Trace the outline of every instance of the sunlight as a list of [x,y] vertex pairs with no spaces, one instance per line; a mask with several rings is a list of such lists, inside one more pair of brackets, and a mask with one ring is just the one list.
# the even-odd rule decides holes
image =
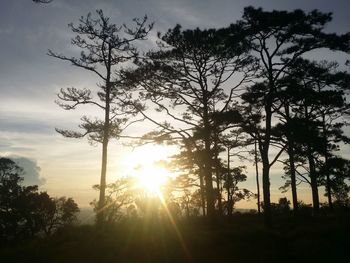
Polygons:
[[150,166],[143,167],[139,167],[137,168],[134,176],[137,178],[137,187],[139,187],[151,194],[155,194],[159,195],[161,191],[161,187],[165,184],[170,176],[171,176],[169,171],[166,168],[149,165]]
[[158,145],[144,145],[136,148],[127,155],[124,161],[127,167],[127,174],[136,178],[137,182],[136,187],[140,188],[146,191],[147,193],[160,196],[161,191],[161,187],[165,185],[169,178],[176,176],[170,172],[165,165],[161,163],[165,161],[172,155],[173,155],[174,149],[170,147]]

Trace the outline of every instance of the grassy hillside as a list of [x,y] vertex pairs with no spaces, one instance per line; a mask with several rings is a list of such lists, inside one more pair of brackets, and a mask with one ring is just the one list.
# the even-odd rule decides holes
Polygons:
[[264,229],[261,218],[257,215],[242,214],[227,220],[220,221],[214,226],[202,220],[185,221],[177,222],[175,228],[170,222],[156,220],[147,222],[140,220],[135,220],[108,226],[103,229],[98,229],[90,224],[63,229],[50,237],[23,242],[15,246],[10,246],[0,249],[1,262],[135,262],[323,262],[327,261],[332,262],[343,259],[349,258],[348,252],[350,241],[350,216],[332,217],[286,219],[280,218],[270,230]]

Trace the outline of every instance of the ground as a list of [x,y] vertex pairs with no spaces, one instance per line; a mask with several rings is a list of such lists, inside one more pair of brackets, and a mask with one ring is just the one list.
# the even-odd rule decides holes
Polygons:
[[267,229],[263,226],[262,219],[259,215],[243,215],[243,214],[220,220],[214,225],[201,219],[178,220],[175,228],[169,221],[163,220],[146,221],[138,219],[130,220],[122,223],[106,226],[102,229],[90,225],[76,226],[63,229],[50,237],[28,240],[16,245],[9,245],[0,249],[1,262],[135,262],[295,262],[347,262],[350,239],[350,215],[312,217],[308,216],[296,217],[280,217],[276,219],[271,229]]

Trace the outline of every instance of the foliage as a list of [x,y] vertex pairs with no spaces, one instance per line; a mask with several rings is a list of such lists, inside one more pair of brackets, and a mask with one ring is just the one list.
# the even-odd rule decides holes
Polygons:
[[68,138],[81,138],[86,136],[91,144],[102,143],[102,152],[99,205],[98,221],[102,222],[104,218],[105,197],[108,149],[108,144],[111,139],[115,138],[119,138],[121,134],[132,122],[127,123],[129,117],[137,113],[124,102],[131,99],[131,93],[128,89],[121,85],[122,80],[120,76],[121,68],[125,63],[132,63],[133,60],[137,60],[138,54],[137,49],[134,43],[145,39],[147,35],[152,28],[153,24],[147,24],[147,19],[146,15],[143,19],[133,19],[134,24],[131,28],[125,25],[119,26],[111,22],[110,18],[105,16],[102,10],[96,10],[96,18],[89,13],[87,16],[80,18],[78,25],[69,24],[70,29],[76,34],[70,43],[81,51],[79,56],[75,57],[69,57],[49,50],[48,55],[61,60],[70,62],[74,66],[95,74],[102,83],[97,83],[97,90],[94,97],[91,89],[79,89],[72,87],[60,90],[58,97],[57,104],[65,110],[72,110],[79,106],[86,105],[93,106],[104,113],[102,118],[97,117],[93,119],[87,116],[81,118],[82,123],[78,126],[82,131],[76,131],[60,129],[56,129],[57,132]]
[[[73,87],[65,89],[61,89],[58,97],[57,104],[66,110],[72,110],[82,105],[91,105],[96,107],[104,112],[105,118],[101,119],[92,119],[86,116],[81,117],[82,123],[79,127],[84,131],[80,132],[66,130],[56,129],[58,132],[67,137],[76,138],[87,136],[91,143],[97,142],[102,143],[105,137],[109,139],[118,137],[126,120],[127,113],[130,113],[123,102],[126,99],[131,95],[120,87],[120,79],[119,74],[120,68],[123,63],[129,62],[137,58],[138,54],[134,42],[144,39],[152,27],[152,24],[146,25],[147,17],[133,20],[135,27],[129,27],[125,25],[120,27],[112,23],[109,18],[104,15],[102,10],[97,10],[95,19],[90,12],[86,17],[81,17],[78,25],[69,24],[70,29],[77,35],[72,40],[72,45],[81,50],[80,56],[76,57],[69,57],[49,50],[48,55],[69,62],[74,66],[92,72],[97,75],[103,84],[98,84],[98,89],[95,97],[91,89],[78,89]],[[106,125],[108,126],[108,134],[105,133]]]
[[[69,57],[49,51],[49,55],[96,74],[103,81],[98,86],[95,99],[93,90],[72,88],[62,89],[58,95],[58,103],[63,109],[70,110],[83,105],[93,105],[104,112],[104,118],[95,120],[82,116],[81,132],[58,130],[63,136],[77,138],[87,136],[91,142],[102,143],[101,185],[94,188],[100,190],[100,199],[92,203],[98,216],[104,214],[108,222],[118,221],[126,214],[156,217],[165,212],[177,217],[202,214],[212,219],[225,213],[231,215],[236,202],[256,195],[247,189],[237,186],[247,178],[240,166],[234,163],[237,159],[248,159],[254,145],[258,199],[260,204],[259,167],[261,163],[265,224],[271,226],[271,214],[286,213],[290,209],[288,200],[282,198],[277,205],[270,202],[270,171],[277,162],[284,162],[286,183],[282,190],[292,189],[293,210],[298,210],[297,186],[301,182],[306,182],[311,186],[314,214],[319,210],[319,187],[325,186],[329,206],[332,207],[332,198],[339,202],[347,203],[349,190],[348,161],[335,155],[341,144],[350,142],[343,130],[349,113],[349,105],[346,101],[350,77],[347,71],[341,71],[336,62],[311,60],[312,52],[322,49],[349,52],[350,33],[342,35],[327,33],[325,29],[332,19],[332,14],[318,11],[305,12],[301,10],[287,11],[266,11],[260,8],[246,7],[241,19],[225,28],[185,29],[178,25],[158,35],[157,48],[146,53],[140,58],[135,45],[135,40],[144,40],[153,26],[147,24],[147,18],[134,20],[136,27],[117,26],[98,9],[96,18],[89,14],[79,20],[79,25],[69,24],[72,31],[77,34],[71,43],[82,51],[78,57]],[[141,144],[149,142],[175,144],[179,145],[179,153],[173,156],[168,166],[179,175],[170,181],[160,199],[141,191],[137,192],[125,178],[107,186],[107,197],[105,197],[106,183],[107,147],[111,138],[120,138],[130,118],[137,115],[157,127],[141,137]],[[222,156],[227,149],[227,162]],[[150,111],[154,106],[157,116]]]
[[52,198],[45,192],[39,192],[37,186],[22,186],[20,184],[23,179],[22,175],[24,174],[23,169],[16,165],[16,163],[7,158],[0,158],[0,242],[11,241],[15,241],[40,234],[50,234],[59,228],[72,224],[76,219],[76,213],[79,212],[79,208],[72,198],[60,197],[62,198]]
[[239,201],[243,199],[247,199],[253,195],[248,189],[243,188],[239,188],[238,184],[242,182],[246,181],[247,177],[244,173],[244,168],[246,167],[237,167],[230,169],[231,170],[226,169],[226,173],[224,174],[223,181],[223,187],[226,191],[227,197],[224,203],[224,207],[227,215],[232,215],[235,204]]
[[[105,205],[102,209],[103,209],[105,216],[105,222],[110,223],[119,221],[125,214],[125,212],[134,216],[138,215],[134,207],[134,210],[131,205],[134,203],[136,190],[135,187],[135,179],[131,177],[125,177],[120,179],[119,179],[113,183],[107,185],[106,189],[107,193]],[[95,213],[100,213],[99,205],[97,200],[93,200],[90,204],[92,205]],[[99,191],[100,185],[96,185],[92,187]]]
[[[299,68],[299,61],[307,56],[311,51],[323,48],[330,50],[342,50],[346,47],[349,40],[350,34],[341,35],[325,33],[325,27],[332,19],[331,13],[323,13],[316,10],[307,13],[301,10],[287,11],[265,11],[260,8],[248,7],[244,10],[243,19],[238,22],[245,30],[252,52],[259,62],[260,66],[255,83],[248,88],[242,97],[246,106],[243,127],[250,135],[258,141],[259,148],[262,164],[263,191],[265,206],[264,214],[267,226],[271,221],[270,188],[270,169],[287,149],[291,166],[291,181],[294,207],[297,207],[295,173],[293,157],[294,137],[289,132],[287,141],[276,135],[276,124],[289,122],[289,116],[282,118],[278,115],[285,109],[285,113],[289,112],[289,96],[283,97],[283,92],[287,89],[291,90],[295,89],[295,82],[287,84],[282,80],[286,77],[297,77],[290,70],[294,68]],[[311,139],[320,138],[313,133],[315,125],[310,122],[306,124],[307,132],[303,134],[309,136],[308,145],[306,146],[309,165],[310,182],[312,191],[314,210],[318,211],[319,203],[316,166],[314,157],[315,153],[313,146],[318,145],[315,143],[311,144]],[[303,96],[308,94],[308,90],[306,86],[300,93],[302,102],[308,101],[308,97],[304,100]],[[307,116],[313,105],[307,109],[301,107]],[[271,149],[275,149],[276,154],[270,155]],[[261,117],[256,119],[251,119],[251,115]],[[304,83],[308,84],[308,80],[303,79]],[[289,95],[293,95],[292,91]],[[254,112],[249,114],[246,112]]]
[[[214,29],[202,30],[198,28],[191,30],[182,30],[179,24],[168,31],[164,35],[160,34],[159,49],[148,53],[146,59],[140,61],[138,69],[125,72],[126,85],[137,86],[140,98],[132,104],[147,119],[157,126],[158,133],[153,132],[155,140],[170,135],[172,139],[178,141],[184,146],[184,154],[195,157],[192,163],[198,166],[201,188],[205,189],[205,200],[207,204],[208,216],[214,217],[215,212],[215,201],[216,195],[212,186],[214,164],[211,158],[216,158],[218,154],[218,148],[213,141],[217,134],[225,130],[217,131],[214,115],[218,112],[222,112],[231,107],[232,99],[237,96],[240,87],[250,81],[253,76],[254,64],[237,27],[232,39],[227,39],[225,30],[218,30]],[[155,120],[146,110],[148,105],[154,105],[157,111],[165,114],[166,121]],[[224,88],[230,81],[230,89]]]

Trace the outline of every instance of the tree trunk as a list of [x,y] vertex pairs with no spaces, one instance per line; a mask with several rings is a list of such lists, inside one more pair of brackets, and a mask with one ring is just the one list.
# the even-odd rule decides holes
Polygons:
[[228,195],[227,208],[227,212],[229,217],[233,215],[233,201],[230,193],[228,191]]
[[215,200],[213,192],[212,180],[211,167],[206,166],[204,173],[205,185],[206,192],[207,206],[207,216],[210,220],[215,218]]
[[213,189],[212,180],[213,182],[212,175],[212,167],[213,167],[212,163],[211,140],[211,128],[209,122],[209,115],[208,102],[205,89],[204,91],[203,100],[204,101],[203,112],[203,127],[204,153],[204,174],[206,194],[207,208],[207,216],[209,220],[215,220],[215,197]]
[[318,213],[319,209],[319,199],[317,182],[316,169],[314,158],[313,159],[311,148],[309,144],[308,147],[308,157],[310,174],[312,195],[313,205],[313,210],[315,214]]
[[230,166],[230,149],[231,149],[228,145],[227,147],[227,175],[226,182],[227,200],[227,212],[228,216],[231,216],[233,211],[232,204],[230,189],[231,187],[231,183]]
[[201,166],[199,170],[200,187],[201,203],[202,209],[202,213],[205,218],[206,215],[206,210],[205,193],[205,189],[203,177],[203,169]]
[[102,154],[101,172],[100,185],[100,190],[98,210],[97,217],[97,224],[100,225],[104,222],[105,218],[104,212],[105,206],[105,200],[106,180],[107,166],[108,144],[109,140],[110,118],[110,101],[111,85],[110,81],[111,75],[111,47],[109,47],[108,59],[106,67],[107,69],[106,82],[105,107],[104,126],[103,131]]
[[261,144],[260,149],[260,153],[263,167],[262,172],[263,191],[264,205],[264,222],[267,227],[270,227],[272,223],[271,220],[271,212],[270,189],[270,184],[269,173],[270,169],[269,156],[269,150],[271,134],[272,111],[272,103],[269,99],[265,105],[265,114],[266,112],[265,120],[265,133],[264,140]]
[[105,201],[105,196],[106,180],[107,160],[108,139],[109,138],[107,138],[103,140],[102,149],[102,157],[101,172],[100,185],[99,202],[97,216],[97,224],[99,225],[103,223],[105,219],[104,213]]
[[296,213],[298,210],[298,203],[297,194],[296,177],[296,173],[294,155],[293,142],[288,140],[288,147],[289,163],[290,169],[291,183],[292,195],[293,209]]
[[216,182],[217,190],[218,208],[218,212],[221,217],[223,215],[222,202],[221,189],[220,185],[221,175],[219,169],[218,151],[218,147],[217,142],[218,138],[217,137],[217,133],[215,133],[215,153],[215,166]]
[[216,171],[216,179],[217,191],[218,207],[218,212],[221,217],[223,215],[222,204],[222,198],[220,188],[220,175],[218,171]]
[[262,175],[263,183],[263,188],[264,208],[264,221],[266,226],[269,227],[271,226],[271,210],[270,191],[270,190],[269,170],[270,170],[269,164],[268,157],[266,159],[267,154],[263,154],[265,155],[261,155],[263,167]]
[[323,129],[324,143],[324,152],[325,164],[326,180],[326,184],[327,196],[329,207],[332,211],[333,209],[332,197],[331,192],[331,183],[329,171],[329,156],[328,147],[327,132],[326,127],[325,114],[322,114]]
[[333,210],[333,206],[331,192],[331,182],[330,177],[328,172],[326,175],[326,184],[327,192],[327,196],[329,207],[332,211]]
[[259,174],[258,161],[257,143],[256,139],[255,138],[254,145],[254,149],[255,163],[256,175],[257,193],[257,204],[258,212],[259,214],[261,213],[261,209],[260,192]]
[[[311,184],[313,207],[314,214],[317,214],[319,209],[319,199],[317,181],[316,168],[315,161],[313,155],[313,150],[309,142],[306,144],[307,150],[307,156],[309,164],[309,172]],[[308,107],[305,103],[304,107],[305,113],[305,117],[308,121],[309,119]]]
[[[293,211],[297,213],[298,207],[297,193],[296,178],[295,162],[294,155],[294,142],[292,136],[292,135],[289,129],[287,129],[287,151],[289,159],[289,163],[291,180],[292,199],[293,205]],[[289,105],[285,105],[285,111],[287,122],[287,126],[290,122],[290,118]]]

